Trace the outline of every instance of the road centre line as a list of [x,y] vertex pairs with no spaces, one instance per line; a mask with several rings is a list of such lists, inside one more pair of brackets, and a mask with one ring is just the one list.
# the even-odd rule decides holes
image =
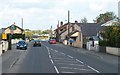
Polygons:
[[51,60],[51,61],[54,66],[54,63],[52,59]]
[[56,66],[54,66],[55,69],[58,74],[59,72]]
[[52,59],[50,52],[48,47],[46,45],[46,49],[47,48],[50,60],[53,65],[55,70],[56,70],[57,73],[59,73],[59,72]]
[[51,55],[49,55],[50,60],[51,59]]

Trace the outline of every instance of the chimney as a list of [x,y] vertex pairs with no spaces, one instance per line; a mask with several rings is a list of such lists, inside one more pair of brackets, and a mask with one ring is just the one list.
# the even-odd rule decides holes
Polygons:
[[78,22],[76,19],[75,21],[76,25]]
[[63,21],[61,21],[60,25],[61,23],[61,27],[63,25]]

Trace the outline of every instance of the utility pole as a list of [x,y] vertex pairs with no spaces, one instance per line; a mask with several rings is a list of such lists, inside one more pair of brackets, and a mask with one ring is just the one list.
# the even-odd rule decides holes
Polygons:
[[68,43],[69,39],[70,35],[69,36],[70,31],[69,27],[70,29],[70,11],[68,9],[68,31],[67,40],[67,44],[70,44]]
[[21,20],[22,30],[23,28],[23,17]]
[[[22,31],[22,39],[25,40],[25,36],[24,31]],[[21,18],[21,24],[23,30],[23,28],[23,18]]]
[[58,36],[56,38],[58,39],[56,39],[58,43],[59,41],[59,19],[58,21],[57,28],[57,32],[56,36]]

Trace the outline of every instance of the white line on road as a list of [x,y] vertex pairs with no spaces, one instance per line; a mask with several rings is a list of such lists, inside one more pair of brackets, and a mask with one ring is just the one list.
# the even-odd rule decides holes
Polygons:
[[85,64],[83,62],[77,59],[75,60],[79,62],[83,64]]
[[69,55],[66,55],[69,57],[73,59],[73,57]]
[[[52,59],[50,52],[48,47],[46,45],[46,49],[47,48],[50,60],[54,67],[57,73],[59,73],[59,72]],[[52,48],[51,50],[53,50]]]
[[77,68],[65,67],[60,67],[64,69],[70,69],[79,70],[88,71],[92,71],[89,69],[83,69]]
[[62,71],[62,73],[76,73],[74,72]]
[[52,59],[51,60],[51,61],[54,66],[54,63]]
[[49,55],[50,60],[51,59],[51,55]]
[[88,67],[98,73],[101,73],[99,71],[95,69],[90,66],[88,66]]
[[59,72],[56,66],[54,66],[55,69],[58,74]]
[[65,53],[60,52],[61,54],[66,55]]
[[53,51],[57,52],[59,51],[55,50]]
[[74,64],[62,63],[58,63],[56,64],[66,65],[77,66],[86,66],[84,65]]

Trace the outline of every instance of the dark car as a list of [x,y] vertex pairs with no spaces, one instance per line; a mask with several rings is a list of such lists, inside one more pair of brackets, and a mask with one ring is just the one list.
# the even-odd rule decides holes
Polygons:
[[27,43],[23,40],[22,40],[18,42],[16,46],[16,49],[25,49],[26,51],[27,47]]
[[33,47],[40,46],[41,46],[41,41],[39,40],[34,40],[33,43]]

